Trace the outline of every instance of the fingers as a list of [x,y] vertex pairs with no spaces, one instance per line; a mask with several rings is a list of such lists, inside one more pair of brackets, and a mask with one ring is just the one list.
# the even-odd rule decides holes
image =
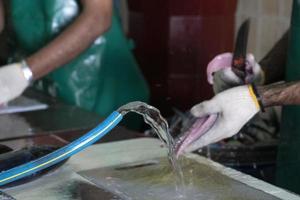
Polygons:
[[0,95],[1,93],[0,100],[0,105],[7,103],[10,99],[11,93],[9,89],[7,88],[5,84],[4,85],[0,79]]
[[27,88],[29,84],[28,80],[24,77],[24,74],[21,67],[21,64],[17,63],[16,64],[12,64],[7,66],[4,66],[0,68],[0,104],[2,104],[10,101],[21,95],[26,88]]
[[210,114],[214,113],[218,113],[220,110],[219,106],[215,100],[213,99],[209,101],[205,101],[201,103],[196,105],[191,109],[191,113],[196,117],[204,117],[209,115]]
[[213,84],[213,74],[218,71],[222,69],[229,68],[230,68],[232,60],[232,53],[224,53],[217,56],[212,60],[209,63],[207,67],[207,74],[208,82],[211,84]]
[[222,133],[224,132],[223,128],[222,123],[221,123],[217,121],[213,127],[206,133],[196,141],[194,142],[190,145],[183,151],[188,152],[192,152],[208,145],[213,143],[217,142],[222,139]]
[[246,82],[249,83],[253,83],[253,82],[258,85],[262,85],[264,82],[265,77],[264,76],[264,72],[262,70],[261,66],[257,62],[253,54],[248,54],[247,57],[247,66],[246,64],[247,74],[248,74],[246,78]]
[[256,62],[255,58],[253,54],[249,53],[248,55],[247,53],[247,58],[246,58],[248,63],[252,66],[254,66]]
[[235,74],[231,69],[232,68],[227,68],[214,73],[213,82],[214,82],[213,87],[215,94],[219,93],[228,89],[236,86],[243,85],[243,80],[241,79],[237,76]]
[[227,68],[221,71],[224,73],[220,73],[221,78],[226,82],[236,85],[240,85],[243,84],[243,80],[236,75],[232,70],[231,68]]
[[187,152],[191,152],[197,150],[210,144],[216,143],[222,140],[230,137],[238,132],[238,131],[233,130],[228,128],[224,122],[222,118],[218,118],[213,127],[206,133],[196,141],[189,146],[183,151]]

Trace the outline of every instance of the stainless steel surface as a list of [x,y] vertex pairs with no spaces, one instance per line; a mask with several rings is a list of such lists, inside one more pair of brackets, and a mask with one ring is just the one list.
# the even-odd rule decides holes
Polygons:
[[38,99],[40,102],[48,104],[50,107],[46,110],[42,110],[30,112],[11,114],[0,115],[0,140],[10,139],[35,135],[41,135],[84,130],[92,128],[100,122],[100,119],[97,115],[74,106],[67,105],[59,102],[57,100],[34,91],[30,91],[26,94],[31,98]]
[[116,200],[115,195],[96,186],[90,182],[81,177],[73,171],[67,165],[65,167],[53,173],[48,175],[37,181],[25,184],[17,187],[4,190],[8,193],[17,199],[29,199],[58,200],[90,200],[107,199],[111,200],[112,199]]
[[[47,200],[58,199],[62,200],[77,199],[101,199],[105,200],[130,199],[147,199],[151,200],[160,199],[177,199],[174,197],[180,197],[176,191],[173,183],[174,177],[166,160],[167,154],[167,149],[161,146],[161,142],[155,139],[137,139],[96,145],[95,145],[70,159],[65,167],[32,182],[21,186],[4,190],[17,199],[28,200],[42,199]],[[299,196],[293,194],[254,178],[231,169],[222,166],[197,155],[191,154],[185,154],[186,158],[183,163],[185,171],[187,188],[185,191],[191,197],[185,199],[205,199],[203,200],[236,199],[263,199],[270,200],[274,199],[299,200]]]
[[[34,144],[45,144],[58,145],[60,146],[68,143],[76,139],[96,126],[103,120],[96,114],[85,110],[78,107],[64,104],[56,99],[35,91],[33,90],[28,90],[25,95],[33,99],[36,99],[43,103],[46,103],[50,107],[46,110],[41,110],[37,111],[13,114],[8,114],[0,115],[0,140],[1,144],[5,144],[15,149]],[[99,142],[105,142],[135,138],[140,135],[134,131],[130,131],[122,127],[117,127]]]
[[127,200],[153,200],[157,199],[172,200],[196,199],[215,200],[231,200],[235,199],[244,200],[275,200],[279,199],[271,195],[248,186],[230,178],[222,174],[218,173],[208,166],[189,159],[182,160],[183,167],[185,178],[185,186],[178,186],[176,191],[175,176],[168,161],[164,158],[162,159],[157,159],[157,164],[148,162],[144,165],[138,162],[136,166],[132,164],[128,167],[115,167],[103,169],[97,169],[79,172],[79,174],[91,181],[101,188],[112,192]]

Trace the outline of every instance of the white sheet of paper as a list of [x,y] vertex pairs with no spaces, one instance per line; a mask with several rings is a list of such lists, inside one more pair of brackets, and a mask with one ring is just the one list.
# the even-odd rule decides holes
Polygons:
[[22,96],[18,98],[1,107],[0,108],[0,114],[18,113],[22,112],[26,112],[40,110],[47,109],[48,107],[48,105],[40,102],[34,99],[27,98],[27,97]]

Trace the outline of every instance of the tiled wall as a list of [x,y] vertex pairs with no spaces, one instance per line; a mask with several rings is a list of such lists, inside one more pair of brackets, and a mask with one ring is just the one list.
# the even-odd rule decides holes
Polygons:
[[270,50],[275,43],[284,33],[289,27],[292,7],[292,0],[239,0],[237,9],[236,18],[236,31],[241,23],[246,19],[250,17],[251,21],[248,51],[253,53],[258,61],[264,57],[266,53]]

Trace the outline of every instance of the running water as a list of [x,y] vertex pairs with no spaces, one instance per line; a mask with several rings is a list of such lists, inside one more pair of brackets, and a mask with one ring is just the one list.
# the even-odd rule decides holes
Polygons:
[[153,129],[162,141],[167,145],[169,152],[169,160],[172,166],[174,172],[176,176],[176,191],[180,193],[183,197],[185,196],[184,189],[185,187],[183,171],[176,157],[176,153],[175,148],[176,145],[173,138],[170,134],[167,121],[162,117],[159,110],[145,103],[141,102],[132,102],[130,103],[125,105],[118,109],[118,112],[122,114],[123,116],[127,114],[129,112],[134,112],[143,116],[145,123],[149,124]]

